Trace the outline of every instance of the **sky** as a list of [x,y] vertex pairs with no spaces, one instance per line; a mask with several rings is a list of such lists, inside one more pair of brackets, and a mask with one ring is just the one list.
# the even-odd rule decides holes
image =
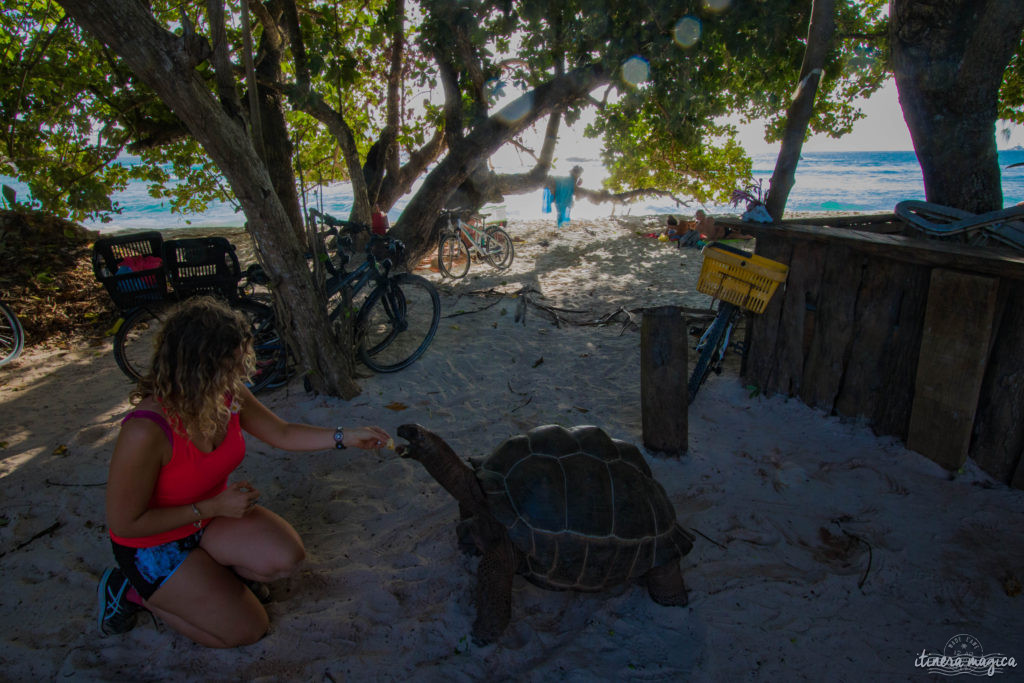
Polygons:
[[[859,106],[867,116],[856,123],[852,132],[837,140],[824,135],[813,136],[804,143],[803,151],[892,151],[913,149],[909,133],[900,108],[895,83],[890,79],[885,86],[868,99],[862,101]],[[740,127],[740,141],[750,154],[778,150],[778,143],[768,144],[763,141],[763,124],[754,123]]]
[[[851,132],[838,139],[822,135],[814,135],[804,143],[803,152],[888,152],[913,150],[896,89],[896,84],[891,78],[880,90],[869,97],[860,101],[859,105],[865,116],[855,124]],[[755,123],[742,125],[736,124],[739,131],[739,140],[747,154],[778,153],[778,142],[770,144],[764,141],[764,123]],[[569,130],[563,126],[558,145],[560,155],[572,149],[576,154],[597,156],[598,143],[583,137],[584,120]],[[995,125],[998,132],[1010,125],[1011,133],[1009,140],[997,133],[996,145],[1003,151],[1018,144],[1024,146],[1024,127],[999,122]],[[509,151],[505,153],[511,158],[516,154]]]
[[[803,151],[892,151],[913,149],[909,133],[899,103],[895,82],[890,78],[883,87],[871,97],[860,102],[860,107],[867,116],[856,123],[852,132],[838,139],[833,139],[823,135],[812,136],[803,146]],[[740,140],[747,152],[753,154],[778,150],[778,143],[770,145],[763,141],[763,125],[759,124],[740,126]],[[1011,126],[1010,140],[1005,140],[1001,134],[997,134],[997,145],[1000,150],[1024,144],[1024,126]],[[997,125],[997,132],[1010,125],[1000,121]]]

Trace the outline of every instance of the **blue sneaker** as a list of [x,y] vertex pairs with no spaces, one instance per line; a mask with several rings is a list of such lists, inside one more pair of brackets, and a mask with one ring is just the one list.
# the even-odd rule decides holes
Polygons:
[[130,584],[119,568],[115,567],[106,569],[100,580],[97,593],[98,601],[98,627],[101,634],[105,636],[124,633],[130,630],[135,626],[137,614],[142,608],[127,599],[127,594]]

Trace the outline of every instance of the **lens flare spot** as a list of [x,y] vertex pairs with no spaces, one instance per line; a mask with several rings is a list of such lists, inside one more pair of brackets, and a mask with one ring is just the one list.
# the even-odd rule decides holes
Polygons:
[[702,28],[700,20],[693,16],[688,15],[680,19],[676,24],[674,30],[674,39],[676,43],[685,48],[691,47],[697,43],[701,36]]
[[638,56],[634,56],[625,61],[622,67],[622,76],[625,82],[635,87],[648,80],[650,72],[650,67],[647,60]]
[[704,5],[707,10],[714,12],[722,12],[729,8],[731,4],[731,0],[704,0]]
[[517,98],[498,111],[494,116],[498,121],[507,125],[514,124],[528,114],[529,114],[533,107],[533,96],[528,93]]

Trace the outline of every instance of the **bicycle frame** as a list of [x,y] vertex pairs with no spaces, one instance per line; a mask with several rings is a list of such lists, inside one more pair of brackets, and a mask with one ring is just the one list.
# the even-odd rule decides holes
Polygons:
[[[319,219],[334,231],[338,261],[328,269],[331,273],[326,282],[328,299],[341,294],[343,299],[336,304],[330,301],[329,318],[334,322],[342,315],[355,315],[357,353],[362,363],[375,372],[394,372],[402,369],[415,360],[427,349],[436,331],[440,316],[440,301],[436,290],[428,280],[410,273],[392,273],[395,264],[401,265],[405,247],[401,241],[388,236],[372,235],[366,247],[366,259],[349,273],[345,271],[353,245],[352,234],[370,231],[368,226],[339,220],[314,210],[309,212],[311,220]],[[356,303],[357,293],[367,289],[366,297]],[[367,287],[372,281],[377,286]]]
[[449,215],[449,229],[458,234],[473,248],[480,257],[486,258],[487,254],[487,248],[484,244],[484,238],[487,237],[486,232],[486,225],[481,224],[479,227],[475,227],[464,221],[457,215],[453,213]]
[[[327,277],[325,288],[328,299],[338,295],[347,290],[350,297],[354,296],[372,281],[376,281],[378,285],[385,285],[389,280],[389,276],[392,265],[390,259],[379,260],[368,254],[368,258],[352,271],[345,271],[343,264],[340,271]],[[341,307],[339,306],[329,312],[332,320],[338,317]]]
[[[339,221],[319,212],[311,212],[311,218],[318,219],[332,229],[324,234],[334,234],[338,242],[336,248],[340,257],[340,266],[334,266],[326,280],[325,289],[328,299],[347,292],[349,301],[372,281],[376,281],[378,286],[386,286],[391,280],[391,271],[393,264],[390,257],[379,259],[368,249],[366,259],[352,271],[346,271],[345,267],[349,258],[348,254],[342,252],[352,246],[351,238],[346,232],[358,232],[368,227],[343,221]],[[370,236],[371,243],[391,245],[394,241],[386,237]],[[330,320],[337,320],[343,309],[344,301],[329,312]]]
[[[730,344],[731,336],[739,317],[739,311],[732,311],[724,332],[717,356],[713,361],[713,366],[717,366],[723,361]],[[699,353],[704,350],[708,343],[711,332],[711,324],[705,330],[694,348]]]

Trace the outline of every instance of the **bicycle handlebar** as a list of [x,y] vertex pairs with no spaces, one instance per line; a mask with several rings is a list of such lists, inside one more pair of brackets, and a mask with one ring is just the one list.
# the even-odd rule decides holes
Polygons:
[[331,215],[314,209],[309,209],[309,218],[318,219],[323,223],[333,229],[337,229],[340,234],[357,234],[361,232],[371,232],[371,226],[357,222],[338,219]]
[[[401,262],[404,258],[405,245],[402,241],[386,235],[382,236],[373,233],[371,227],[362,223],[338,219],[326,213],[310,208],[309,213],[310,219],[318,219],[330,228],[324,233],[345,236],[354,235],[364,232],[370,233],[370,238],[366,245],[366,252],[389,271],[394,262]],[[339,252],[345,247],[351,247],[351,241],[347,240],[347,244],[339,242],[338,248]],[[383,254],[380,247],[384,247]]]

